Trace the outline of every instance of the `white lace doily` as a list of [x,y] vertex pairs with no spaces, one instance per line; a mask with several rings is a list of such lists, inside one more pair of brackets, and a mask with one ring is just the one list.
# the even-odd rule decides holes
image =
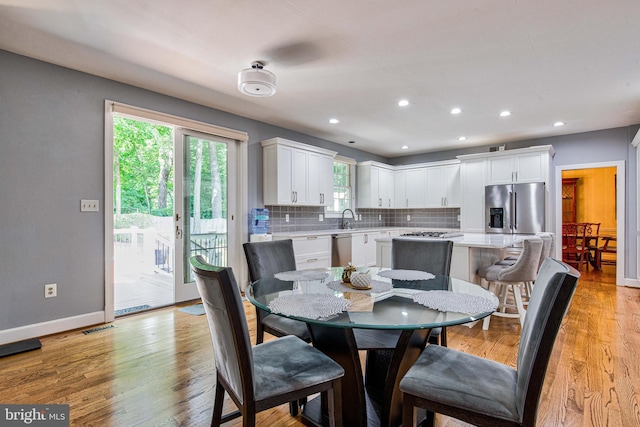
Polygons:
[[432,279],[436,276],[430,273],[416,270],[391,269],[378,272],[377,275],[383,277],[391,279],[410,281],[417,280],[427,280]]
[[445,312],[450,312],[467,313],[471,314],[495,311],[498,306],[499,300],[494,295],[491,299],[479,296],[440,290],[433,291],[424,291],[418,293],[413,296],[413,300],[418,303],[432,309]]
[[305,294],[301,295],[287,295],[276,298],[269,303],[269,309],[274,313],[278,313],[291,316],[303,317],[313,319],[325,318],[345,311],[351,304],[348,300],[335,296],[327,294]]
[[344,292],[374,293],[378,293],[390,291],[393,287],[391,283],[384,282],[380,281],[372,280],[370,289],[362,289],[352,288],[343,284],[339,281],[333,281],[329,282],[326,286],[335,291]]
[[273,276],[279,280],[288,281],[306,281],[321,280],[329,276],[329,274],[327,271],[313,270],[297,270],[291,271],[277,273]]

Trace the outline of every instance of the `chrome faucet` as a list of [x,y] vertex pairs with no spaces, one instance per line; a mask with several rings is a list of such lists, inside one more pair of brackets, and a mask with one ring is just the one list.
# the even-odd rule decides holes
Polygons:
[[342,213],[342,219],[341,228],[344,229],[351,229],[352,227],[350,222],[348,221],[345,222],[345,212],[349,211],[352,215],[352,219],[355,220],[355,215],[353,211],[351,209],[347,208],[348,209],[344,209]]

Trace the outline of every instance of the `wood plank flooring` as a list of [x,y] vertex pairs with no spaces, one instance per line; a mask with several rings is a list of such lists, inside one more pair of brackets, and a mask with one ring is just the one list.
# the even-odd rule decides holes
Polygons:
[[[41,338],[43,346],[41,350],[0,358],[0,403],[9,404],[69,403],[72,426],[209,426],[213,400],[214,366],[206,318],[178,312],[175,306],[116,319],[115,327],[86,335],[77,330]],[[613,280],[614,267],[605,267],[605,274],[591,271],[584,273],[556,343],[540,403],[538,426],[640,426],[640,289],[616,287]],[[516,319],[492,318],[490,331],[482,331],[480,323],[471,328],[463,326],[450,328],[448,336],[451,347],[514,366],[520,330]],[[287,405],[259,414],[258,426],[303,426],[298,418],[290,418]],[[446,417],[437,416],[437,426],[458,427],[468,425]],[[255,316],[253,307],[245,303],[248,320],[253,332]],[[234,420],[228,426],[240,426],[242,421]]]

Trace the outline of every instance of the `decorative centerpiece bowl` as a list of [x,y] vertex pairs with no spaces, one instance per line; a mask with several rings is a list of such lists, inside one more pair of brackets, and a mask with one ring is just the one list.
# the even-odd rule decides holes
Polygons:
[[351,279],[351,284],[354,289],[371,289],[371,275],[367,273],[355,273],[351,275],[350,281]]

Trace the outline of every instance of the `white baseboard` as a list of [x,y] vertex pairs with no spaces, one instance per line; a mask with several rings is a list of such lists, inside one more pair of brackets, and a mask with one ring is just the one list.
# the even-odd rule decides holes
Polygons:
[[639,288],[640,288],[640,280],[636,279],[625,278],[624,281],[624,286]]
[[55,320],[36,324],[28,325],[16,328],[0,331],[0,345],[43,336],[89,326],[105,323],[105,311],[99,311]]

